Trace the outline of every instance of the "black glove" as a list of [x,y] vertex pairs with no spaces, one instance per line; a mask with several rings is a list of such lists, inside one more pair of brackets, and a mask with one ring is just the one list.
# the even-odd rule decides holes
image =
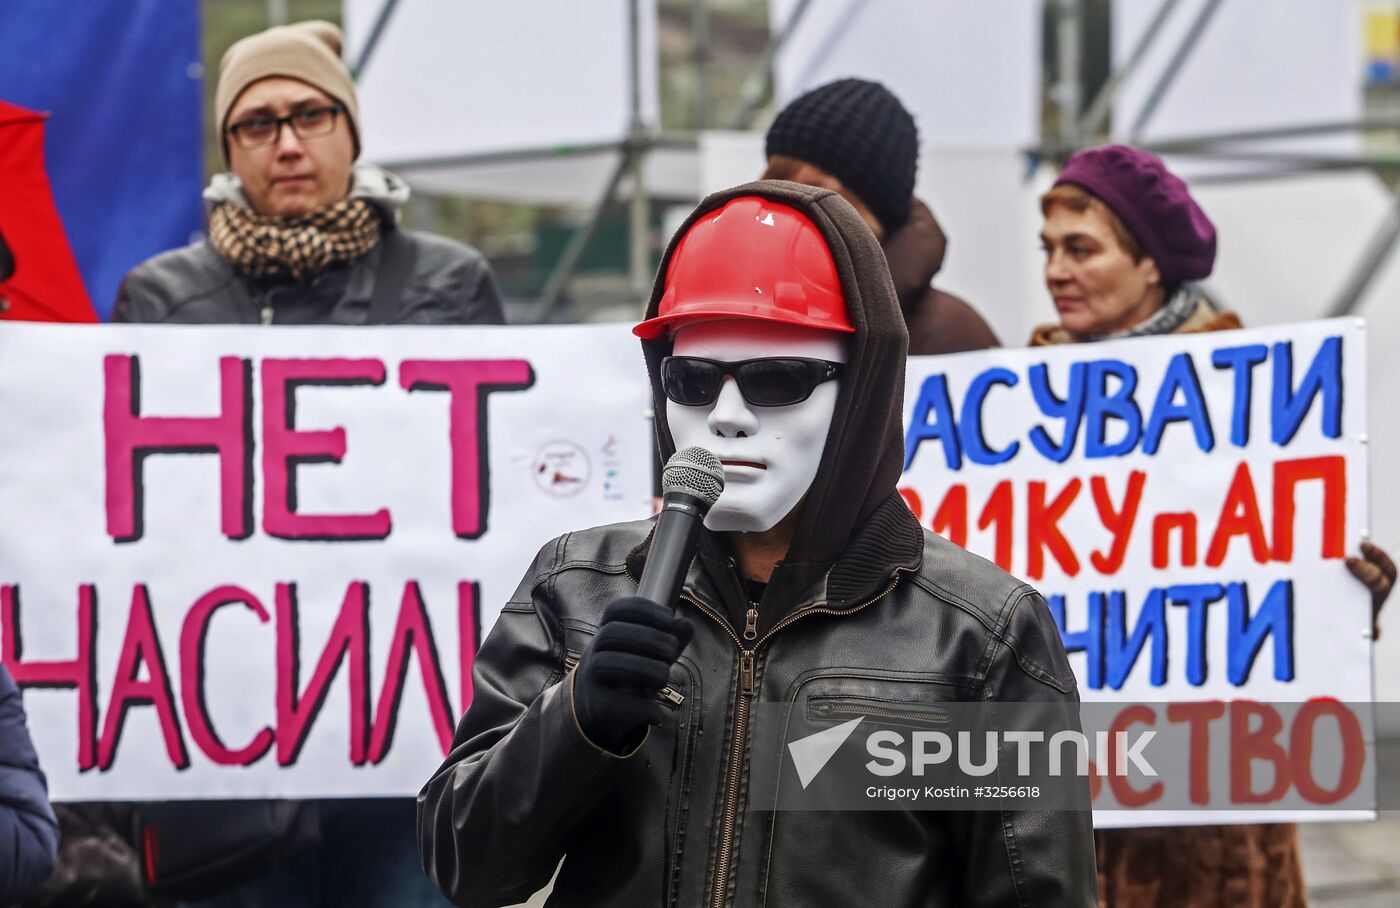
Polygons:
[[636,596],[617,599],[606,607],[597,633],[579,659],[573,683],[574,705],[579,724],[590,741],[615,754],[624,754],[639,744],[647,725],[662,724],[669,710],[658,700],[658,693],[667,683],[669,670],[694,634],[692,624],[651,600]]

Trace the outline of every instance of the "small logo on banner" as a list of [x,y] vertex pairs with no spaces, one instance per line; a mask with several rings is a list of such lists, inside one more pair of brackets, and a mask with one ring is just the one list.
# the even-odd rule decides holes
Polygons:
[[589,457],[582,447],[570,441],[554,441],[542,446],[531,462],[531,472],[536,485],[544,491],[556,497],[569,497],[578,493],[587,485],[591,475],[591,465]]
[[788,745],[802,788],[806,789],[810,783],[825,766],[866,717],[860,717],[791,742]]

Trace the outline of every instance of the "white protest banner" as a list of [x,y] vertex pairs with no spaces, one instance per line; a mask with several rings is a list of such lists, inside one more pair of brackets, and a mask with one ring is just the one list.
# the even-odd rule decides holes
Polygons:
[[0,416],[7,430],[0,465],[0,646],[5,664],[25,688],[30,725],[53,794],[58,800],[412,795],[439,764],[470,693],[469,672],[476,649],[543,543],[560,532],[649,514],[652,470],[648,388],[638,344],[623,325],[556,328],[309,328],[0,325]]
[[[1371,596],[1345,569],[1344,556],[1357,552],[1367,528],[1365,333],[1358,320],[1340,319],[1272,328],[911,359],[906,390],[906,472],[901,490],[922,523],[1038,587],[1059,623],[1084,701],[1122,701],[1121,728],[1185,732],[1190,748],[1190,801],[1205,811],[1153,811],[1164,794],[1186,804],[1185,794],[1113,780],[1095,785],[1095,806],[1125,808],[1096,811],[1099,826],[1369,817],[1368,810],[1324,809],[1371,784],[1370,716],[1340,706],[1371,703]],[[1307,762],[1315,737],[1319,746],[1340,746],[1330,778],[1312,778]],[[1297,796],[1318,810],[1259,811]],[[1290,729],[1270,703],[1307,703],[1289,711]]]

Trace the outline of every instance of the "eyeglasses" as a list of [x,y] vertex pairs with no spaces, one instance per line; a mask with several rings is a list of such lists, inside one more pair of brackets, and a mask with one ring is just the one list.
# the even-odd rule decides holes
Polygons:
[[273,145],[279,142],[283,125],[289,125],[298,138],[305,139],[322,137],[334,131],[338,115],[344,112],[344,106],[333,105],[303,109],[283,117],[255,116],[231,125],[227,130],[242,149],[249,150]]
[[721,390],[726,376],[733,376],[744,399],[753,406],[776,407],[793,405],[807,400],[818,385],[837,378],[842,372],[842,364],[812,358],[762,358],[731,362],[724,362],[695,357],[669,356],[662,360],[660,374],[663,390],[670,400],[685,406],[705,406],[714,403]]

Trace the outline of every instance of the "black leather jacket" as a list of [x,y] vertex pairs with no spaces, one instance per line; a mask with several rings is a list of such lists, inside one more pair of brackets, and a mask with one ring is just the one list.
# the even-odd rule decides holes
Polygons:
[[490,266],[479,252],[442,236],[393,229],[366,255],[350,264],[332,267],[305,284],[284,280],[254,280],[240,273],[206,241],[154,256],[126,275],[112,313],[112,322],[202,324],[365,325],[369,316],[370,303],[386,240],[413,245],[413,268],[403,288],[401,305],[388,324],[502,324],[504,320],[499,294]]
[[1078,702],[1075,681],[1045,604],[1035,591],[989,563],[926,531],[917,561],[894,568],[888,580],[843,607],[832,608],[824,577],[778,625],[751,641],[726,618],[741,590],[727,562],[698,558],[685,583],[682,605],[697,631],[669,680],[675,723],[651,729],[641,747],[622,759],[588,742],[573,717],[570,670],[610,601],[636,592],[627,556],[651,531],[647,520],[565,535],[544,547],[476,658],[473,703],[457,732],[451,755],[419,795],[419,834],[426,870],[459,906],[507,905],[523,900],[543,886],[566,855],[549,904],[577,906],[1097,905],[1092,834],[1088,812],[765,812],[746,802],[748,709],[755,700],[797,703],[811,693],[920,703],[981,700]]

